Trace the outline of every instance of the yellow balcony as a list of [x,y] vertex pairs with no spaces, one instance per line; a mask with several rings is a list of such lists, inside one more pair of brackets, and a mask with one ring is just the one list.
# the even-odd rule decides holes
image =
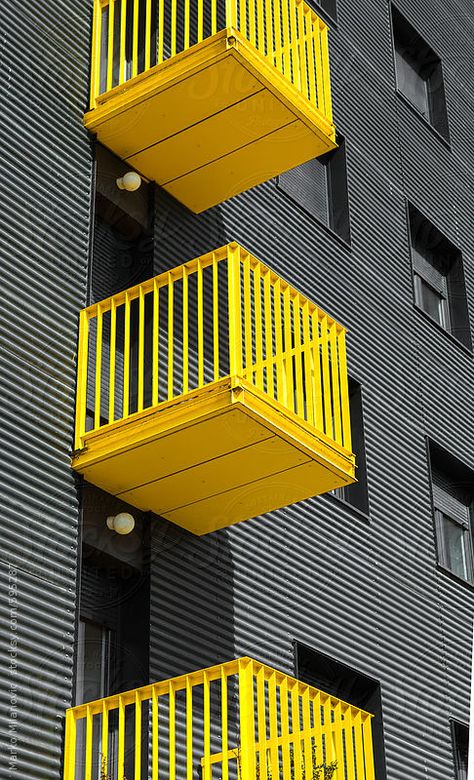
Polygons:
[[375,780],[371,721],[372,715],[249,658],[236,660],[69,709],[66,714],[64,780],[89,780],[93,777],[140,780],[144,779],[187,780],[200,776],[205,780],[339,780]]
[[81,311],[80,323],[75,452],[72,465],[86,480],[142,510],[150,510],[195,533],[206,533],[355,481],[351,446],[344,328],[237,244],[230,244]]
[[91,110],[85,115],[85,125],[107,147],[148,179],[156,182],[194,212],[200,212],[335,147],[335,129],[332,122],[327,27],[308,5],[299,0],[144,0],[95,0],[91,73]]

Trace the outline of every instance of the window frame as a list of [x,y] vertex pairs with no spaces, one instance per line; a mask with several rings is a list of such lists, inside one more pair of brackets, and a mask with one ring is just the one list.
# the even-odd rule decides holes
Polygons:
[[[469,725],[454,718],[450,718],[451,729],[452,751],[453,761],[455,773],[455,780],[467,780],[467,767],[460,766],[459,760],[460,754],[458,743],[457,735],[456,733],[459,728],[467,730],[467,739],[469,743]],[[463,774],[460,774],[462,770]]]
[[[425,438],[429,483],[431,511],[433,526],[433,531],[437,568],[452,579],[458,583],[474,589],[474,473],[470,468],[427,435]],[[451,513],[443,508],[438,507],[435,499],[433,485],[434,460],[443,459],[443,466],[440,471],[445,473],[450,480],[458,482],[462,485],[469,485],[468,494],[471,498],[470,504],[466,504],[467,512],[466,528],[469,533],[469,548],[471,555],[470,565],[471,579],[466,579],[450,569],[446,564],[444,556],[443,542],[438,531],[438,519],[435,512],[440,512],[451,520],[453,520],[461,525],[461,521],[452,517]],[[455,471],[462,479],[452,479]]]
[[[399,9],[394,3],[390,1],[390,24],[392,40],[392,52],[395,81],[395,91],[415,113],[438,137],[449,149],[450,143],[449,118],[442,59],[434,48],[418,31],[411,22]],[[410,35],[412,42],[418,42],[418,51],[424,52],[424,57],[411,58],[420,65],[418,72],[413,68],[414,71],[425,85],[427,100],[427,114],[420,108],[403,89],[400,82],[400,70],[397,60],[401,57],[400,50],[402,42],[402,38],[405,33]],[[395,29],[399,25],[405,26],[405,31],[401,34]],[[431,71],[426,74],[422,74],[425,68]]]
[[[462,250],[456,245],[412,202],[406,199],[406,212],[414,308],[438,329],[449,337],[453,342],[471,355],[472,350],[471,321],[464,270],[464,260]],[[425,228],[436,235],[445,249],[442,252],[447,269],[446,273],[442,273],[427,256],[424,261],[429,264],[442,275],[443,281],[439,288],[423,272],[416,260],[415,253],[422,254],[415,249],[414,224],[415,220],[423,224]],[[423,283],[431,289],[441,299],[441,322],[432,316],[422,305],[419,287]],[[427,253],[435,255],[433,248],[427,247]],[[421,281],[417,282],[417,276]]]

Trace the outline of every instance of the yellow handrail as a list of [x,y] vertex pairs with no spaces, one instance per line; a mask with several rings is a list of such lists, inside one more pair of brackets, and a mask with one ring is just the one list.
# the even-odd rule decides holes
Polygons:
[[100,95],[199,43],[224,29],[237,31],[250,43],[331,122],[332,116],[327,38],[328,27],[303,0],[174,0],[156,0],[156,14],[152,0],[94,0],[91,65],[90,106],[94,108]]
[[226,377],[247,381],[277,404],[350,453],[351,443],[345,339],[345,329],[332,318],[239,245],[232,243],[117,294],[82,311],[80,316],[75,450],[81,450],[88,433],[143,413],[205,386],[210,387]]
[[93,777],[141,780],[145,777],[157,778],[159,764],[161,777],[174,780],[177,776],[191,778],[200,765],[205,780],[237,778],[241,780],[311,780],[323,766],[335,765],[334,780],[375,780],[370,713],[246,657],[71,708],[66,713],[64,780],[89,780]]

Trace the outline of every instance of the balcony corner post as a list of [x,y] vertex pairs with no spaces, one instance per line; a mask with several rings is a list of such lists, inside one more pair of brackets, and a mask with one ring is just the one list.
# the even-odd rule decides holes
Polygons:
[[241,294],[240,271],[240,247],[234,244],[230,244],[227,249],[228,253],[228,304],[229,326],[229,351],[230,377],[241,376],[243,371],[242,338],[242,317]]
[[237,5],[236,0],[226,0],[226,27],[229,29],[237,29]]
[[239,751],[240,755],[238,780],[255,780],[256,775],[255,754],[255,723],[253,673],[253,660],[244,658],[239,660],[239,698],[240,720],[240,747]]

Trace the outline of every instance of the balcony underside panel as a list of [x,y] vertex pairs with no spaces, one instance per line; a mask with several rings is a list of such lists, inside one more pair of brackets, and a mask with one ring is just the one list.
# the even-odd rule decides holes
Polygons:
[[85,123],[101,142],[147,178],[155,181],[194,212],[200,212],[272,177],[334,148],[334,128],[313,105],[238,33],[223,31],[196,46],[102,96],[97,107],[86,115]]
[[352,482],[354,478],[353,459],[316,436],[308,434],[297,422],[282,414],[270,400],[261,398],[247,385],[232,388],[228,381],[216,384],[211,392],[201,392],[160,411],[153,410],[137,420],[115,424],[106,431],[97,431],[86,437],[86,449],[76,457],[74,467],[88,480],[142,510],[150,510],[197,534],[204,534]]

